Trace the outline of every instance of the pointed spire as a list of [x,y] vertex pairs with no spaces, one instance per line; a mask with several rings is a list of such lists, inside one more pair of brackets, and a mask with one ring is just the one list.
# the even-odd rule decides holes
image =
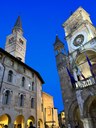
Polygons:
[[58,34],[56,34],[56,36],[55,43],[59,41],[60,42],[61,42],[58,36]]
[[56,37],[54,45],[54,49],[57,50],[59,48],[64,48],[64,44],[63,43],[59,38],[57,34],[56,33]]
[[62,44],[60,43],[64,44],[63,43],[59,38],[57,34],[56,33],[56,37],[54,45],[57,43],[58,43]]
[[16,29],[14,30],[19,30],[19,28],[22,32],[23,31],[22,28],[22,24],[20,16],[19,15],[14,26],[13,30]]

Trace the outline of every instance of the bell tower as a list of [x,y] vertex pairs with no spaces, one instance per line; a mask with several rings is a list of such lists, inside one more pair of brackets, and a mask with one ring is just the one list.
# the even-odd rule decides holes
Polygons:
[[23,36],[22,22],[21,21],[20,17],[19,15],[14,26],[12,30],[12,35],[11,33],[8,37],[7,35],[5,50],[15,57],[19,59],[20,61],[25,62],[25,58],[26,48],[26,40]]
[[74,90],[73,88],[69,77],[67,71],[67,67],[70,68],[69,64],[69,60],[66,50],[65,52],[65,47],[63,43],[56,34],[55,44],[54,42],[54,47],[56,62],[58,72],[59,76],[61,89],[62,97],[64,105],[65,112],[66,116],[66,124],[67,126],[69,122],[68,121],[69,117],[68,113],[70,104],[72,103],[73,100],[74,102],[75,96]]

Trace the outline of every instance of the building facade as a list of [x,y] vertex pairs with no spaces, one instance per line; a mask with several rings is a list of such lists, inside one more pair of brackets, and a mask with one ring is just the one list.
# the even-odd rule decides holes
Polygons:
[[6,43],[5,50],[4,50],[0,48],[0,128],[3,128],[4,125],[8,125],[8,127],[13,128],[11,127],[20,128],[25,128],[30,125],[28,124],[32,121],[34,125],[34,126],[38,127],[38,122],[41,126],[41,128],[43,128],[43,113],[41,109],[42,99],[41,97],[42,85],[44,82],[39,73],[24,63],[25,59],[26,45],[26,40],[23,36],[23,31],[20,17],[19,16],[14,27],[11,34],[8,36],[7,37]]
[[44,120],[46,128],[53,128],[51,127],[56,128],[60,127],[59,126],[58,121],[58,112],[56,108],[54,108],[54,104],[53,97],[50,95],[44,92],[42,92],[43,107],[44,115]]
[[12,34],[8,35],[6,41],[5,50],[4,50],[0,48],[0,128],[3,128],[6,124],[8,127],[9,128],[28,128],[31,121],[35,127],[38,128],[45,128],[45,122],[44,117],[45,117],[43,109],[42,90],[42,84],[44,84],[44,82],[42,78],[38,72],[30,67],[23,62],[25,62],[26,46],[26,40],[23,36],[23,32],[22,25],[20,17],[19,16],[12,30]]
[[73,128],[77,125],[81,128],[95,128],[96,126],[96,76],[95,78],[96,70],[96,29],[94,25],[93,25],[88,13],[81,7],[79,7],[68,19],[68,20],[63,23],[63,27],[65,31],[65,36],[68,46],[68,53],[66,52],[65,47],[61,40],[56,35],[56,39],[54,44],[54,48],[56,55],[56,61],[58,73],[60,78],[60,82],[62,94],[64,104],[66,123],[66,127]]

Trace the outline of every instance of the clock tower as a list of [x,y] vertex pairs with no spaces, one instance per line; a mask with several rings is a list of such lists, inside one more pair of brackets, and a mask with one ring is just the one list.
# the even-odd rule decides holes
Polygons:
[[[65,32],[65,38],[67,42],[68,46],[68,51],[67,55],[65,52],[65,48],[62,42],[56,36],[56,39],[54,45],[54,50],[56,54],[55,59],[56,57],[56,60],[57,68],[60,80],[60,83],[65,112],[66,128],[72,128],[76,126],[82,128],[95,128],[96,126],[96,115],[95,111],[96,113],[96,29],[93,25],[88,13],[81,7],[79,7],[63,24],[63,25]],[[73,84],[73,78],[75,79],[74,86],[72,86]],[[66,72],[66,66],[69,70],[70,71],[67,70]],[[93,84],[92,82],[92,78],[94,82],[95,81]],[[89,86],[89,83],[91,83],[91,86]]]
[[66,116],[66,125],[70,124],[70,122],[68,121],[70,117],[69,116],[68,112],[70,108],[71,104],[74,104],[72,103],[76,100],[74,90],[72,84],[68,75],[67,68],[70,69],[69,62],[69,60],[67,52],[66,52],[64,43],[59,39],[58,35],[56,35],[55,44],[54,42],[54,47],[56,62],[58,72],[60,81],[61,89],[62,97],[64,105],[64,108]]
[[[89,66],[86,60],[86,55],[88,56],[90,60],[94,58],[94,54],[96,54],[95,52],[96,50],[96,29],[92,23],[92,22],[88,13],[81,7],[79,7],[68,19],[68,20],[64,22],[63,26],[65,31],[65,36],[68,46],[70,59],[70,63],[73,67],[74,69],[75,64],[79,65],[79,67],[82,72],[86,78],[90,76],[91,76],[91,75],[90,71]],[[94,64],[95,62],[93,59],[91,63]],[[82,62],[82,66],[81,64]]]
[[66,39],[68,44],[69,52],[70,53],[74,52],[76,50],[82,46],[82,45],[86,47],[88,43],[91,39],[95,37],[96,33],[96,30],[94,26],[93,25],[88,13],[81,7],[79,7],[70,17],[65,23],[64,21],[63,27],[64,27]]
[[26,46],[26,40],[23,36],[23,32],[21,20],[19,15],[17,19],[17,20],[13,28],[12,33],[12,35],[11,33],[8,37],[7,35],[5,50],[15,57],[19,59],[20,61],[25,62],[25,58]]

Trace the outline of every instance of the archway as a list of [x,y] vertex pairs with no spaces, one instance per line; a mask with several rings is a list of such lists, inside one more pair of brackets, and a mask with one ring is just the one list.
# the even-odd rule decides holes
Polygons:
[[91,118],[93,128],[95,128],[96,126],[96,96],[95,98],[92,102],[89,109],[89,113]]
[[89,66],[87,61],[86,56],[88,57],[92,65],[92,68],[94,64],[95,66],[96,62],[96,58],[95,60],[96,56],[96,51],[92,50],[93,49],[89,49],[82,52],[83,53],[78,53],[77,57],[76,55],[76,60],[75,61],[78,66],[82,72],[82,73],[85,77],[86,78],[90,77],[92,75],[90,71],[90,66]]
[[89,123],[90,127],[95,128],[96,126],[96,95],[90,96],[92,95],[88,96],[85,102],[84,103],[84,110],[83,114],[84,112],[84,116],[87,120],[88,118],[88,125]]
[[38,128],[43,128],[43,121],[40,119],[39,118],[38,124]]
[[14,121],[14,127],[17,128],[25,128],[25,124],[24,120],[25,122],[24,117],[23,115],[19,115],[15,118],[17,119]]
[[0,118],[0,128],[1,128],[6,125],[9,125],[11,123],[11,119],[9,115],[7,114],[3,114],[5,115],[1,115]]
[[81,128],[83,128],[83,122],[81,120],[80,115],[80,111],[78,106],[74,109],[73,113],[74,117],[73,115],[74,121],[74,126],[76,126],[76,125],[80,127]]
[[70,105],[69,109],[68,110],[68,122],[71,126],[72,128],[75,127],[76,123],[77,124],[81,127],[79,128],[83,128],[83,122],[81,120],[79,108],[77,101],[78,100],[74,100]]
[[27,121],[27,125],[29,128],[30,125],[30,123],[31,121],[34,126],[35,122],[35,118],[32,116],[30,116]]

